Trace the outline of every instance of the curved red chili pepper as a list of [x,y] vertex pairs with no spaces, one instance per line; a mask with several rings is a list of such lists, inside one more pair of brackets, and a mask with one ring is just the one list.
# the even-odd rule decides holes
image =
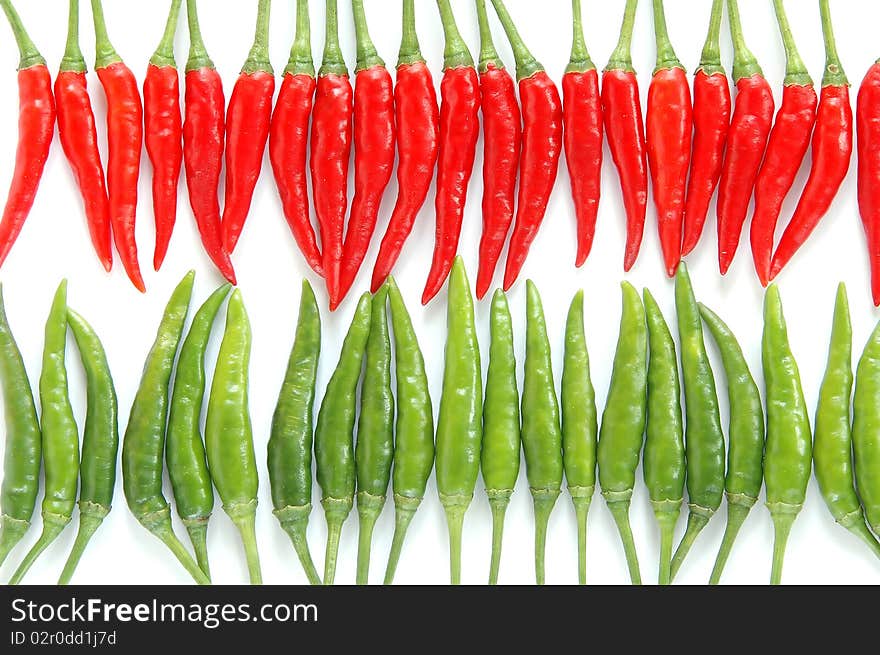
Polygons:
[[483,228],[479,249],[479,267],[476,286],[477,299],[482,299],[491,285],[500,256],[514,217],[521,141],[522,121],[516,95],[516,86],[495,49],[488,23],[485,0],[477,0],[477,6],[481,37],[481,51],[479,69],[484,140],[483,173],[483,199],[482,204]]
[[783,234],[772,261],[770,272],[770,280],[774,279],[804,243],[828,211],[848,172],[852,156],[854,136],[853,114],[849,94],[849,84],[839,59],[834,39],[828,0],[820,0],[823,28],[826,46],[826,68],[812,143],[812,165],[811,172],[794,214]]
[[422,56],[415,27],[414,0],[403,0],[403,35],[397,69],[395,91],[395,109],[397,128],[398,165],[397,169],[398,197],[378,254],[372,277],[371,288],[375,294],[391,272],[406,240],[411,232],[418,213],[424,204],[433,178],[438,156],[440,124],[439,107],[431,73]]
[[502,0],[491,0],[511,44],[516,60],[523,120],[522,145],[520,164],[520,179],[516,218],[510,242],[503,286],[506,291],[513,286],[524,264],[531,246],[543,221],[551,194],[556,182],[563,145],[563,118],[562,101],[556,86],[524,44]]
[[423,306],[429,303],[443,286],[451,269],[458,247],[469,182],[472,174],[480,126],[479,114],[480,104],[479,80],[471,55],[459,33],[448,0],[438,0],[446,38],[446,48],[443,79],[441,83],[440,140],[436,203],[436,226],[435,245],[431,268],[422,297]]
[[226,176],[224,209],[221,220],[224,249],[231,254],[234,250],[250,210],[254,191],[260,174],[271,123],[275,85],[274,73],[269,59],[268,46],[268,36],[271,0],[260,0],[259,5],[255,40],[249,56],[233,89],[226,115]]
[[605,130],[610,150],[619,175],[626,216],[626,242],[624,262],[624,270],[629,271],[637,259],[641,245],[646,217],[648,193],[648,172],[645,136],[638,81],[632,66],[631,45],[635,14],[638,0],[627,0],[626,10],[618,44],[603,74],[602,91],[602,104]]
[[712,197],[720,180],[732,109],[732,101],[729,82],[720,57],[720,31],[724,0],[714,0],[709,31],[700,64],[694,77],[693,102],[693,117],[694,123],[693,146],[685,209],[682,245],[682,257],[690,254],[696,247],[702,235]]
[[191,44],[185,79],[185,116],[183,128],[184,163],[189,199],[203,245],[206,253],[224,277],[232,283],[236,284],[236,276],[229,255],[222,246],[218,189],[222,166],[225,132],[225,99],[221,79],[206,51],[200,30],[195,0],[187,0],[189,31]]
[[153,264],[156,271],[160,269],[166,255],[176,220],[179,181],[183,158],[182,131],[183,122],[180,105],[180,87],[173,46],[182,0],[173,0],[162,41],[150,61],[143,86],[145,138],[146,149],[153,168],[152,192],[156,230],[156,240]]
[[686,190],[691,153],[691,140],[693,129],[693,112],[689,85],[686,72],[677,58],[669,40],[662,0],[654,0],[654,19],[657,44],[657,64],[649,90],[646,128],[649,166],[651,172],[653,193],[658,216],[658,229],[667,276],[674,277],[681,259],[682,229],[684,215]]
[[311,52],[311,35],[307,0],[297,0],[297,32],[282,82],[270,125],[269,154],[285,217],[299,248],[310,267],[319,275],[323,275],[322,259],[310,217],[307,168],[309,129],[316,87],[315,70]]
[[775,232],[784,201],[792,187],[807,151],[816,119],[817,97],[812,80],[798,53],[781,1],[775,2],[777,18],[785,47],[787,61],[782,103],[769,138],[766,154],[755,184],[755,209],[751,224],[750,237],[755,268],[762,286],[766,286],[769,282]]
[[381,202],[392,175],[394,166],[396,133],[393,82],[384,62],[378,55],[369,35],[362,0],[352,0],[358,46],[354,108],[355,194],[352,203],[345,237],[340,275],[340,287],[337,297],[331,299],[331,310],[335,309],[345,297],[353,284],[368,250],[376,225]]
[[318,76],[316,98],[312,118],[310,167],[315,209],[321,235],[324,274],[330,302],[339,295],[345,221],[348,204],[348,174],[352,143],[353,92],[339,44],[336,0],[327,0],[327,16],[324,60]]
[[4,262],[16,240],[32,208],[49,152],[55,125],[55,108],[51,77],[44,60],[26,33],[17,14],[9,3],[3,5],[19,47],[21,58],[18,74],[19,104],[19,133],[15,167],[6,203],[0,223],[0,267]]
[[858,150],[858,194],[860,213],[866,237],[871,273],[873,299],[875,306],[880,306],[880,185],[878,181],[880,177],[880,60],[869,69],[860,87],[857,104]]
[[719,264],[722,275],[727,272],[736,252],[751,199],[758,171],[763,158],[772,124],[775,106],[772,91],[754,57],[745,45],[736,0],[730,0],[729,5],[731,28],[735,50],[734,74],[737,90],[735,109],[731,123],[719,190],[718,209]]

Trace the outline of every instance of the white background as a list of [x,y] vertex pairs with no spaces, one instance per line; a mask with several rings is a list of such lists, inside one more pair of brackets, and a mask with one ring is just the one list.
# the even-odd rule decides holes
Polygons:
[[[106,275],[93,254],[73,177],[56,139],[33,212],[1,272],[8,313],[34,386],[39,378],[43,325],[54,289],[62,277],[70,278],[69,303],[90,320],[104,340],[117,386],[123,428],[164,303],[181,276],[190,268],[198,270],[194,303],[201,302],[221,280],[203,253],[181,181],[179,219],[163,271],[151,271],[154,232],[150,194],[151,169],[144,156],[137,233],[148,292],[144,297],[132,288],[117,260],[112,275]],[[293,337],[301,278],[308,275],[325,307],[324,289],[304,263],[284,222],[267,158],[251,214],[234,259],[254,331],[251,408],[261,480],[258,531],[265,581],[280,584],[306,582],[291,546],[272,515],[265,459],[270,422]],[[519,356],[523,353],[524,279],[531,276],[542,290],[559,381],[564,323],[570,298],[578,288],[586,289],[586,318],[597,400],[603,407],[618,328],[624,228],[618,180],[606,149],[604,189],[594,252],[583,270],[575,270],[574,220],[568,180],[563,168],[545,222],[520,281],[510,294]],[[780,279],[793,349],[801,366],[807,402],[814,407],[824,368],[835,288],[839,280],[847,281],[852,304],[856,356],[878,317],[870,301],[867,261],[856,201],[854,166],[832,211]],[[784,577],[786,583],[880,583],[880,566],[864,546],[833,522],[813,481],[788,549]],[[120,480],[114,510],[91,542],[74,582],[134,584],[190,582],[187,575],[161,543],[139,526],[125,505]],[[699,298],[722,313],[740,338],[754,372],[759,373],[762,291],[753,271],[746,235],[727,278],[718,275],[713,206],[702,243],[688,260]],[[434,225],[433,190],[395,271],[409,305],[424,349],[435,406],[439,402],[445,333],[445,291],[426,309],[417,306],[431,258]],[[396,578],[399,583],[432,584],[448,582],[446,527],[433,479],[412,526]],[[229,93],[252,40],[256,1],[204,0],[200,4],[203,34]],[[534,52],[558,82],[570,55],[570,9],[568,1],[509,0],[509,8]],[[111,39],[140,79],[163,30],[168,2],[105,1]],[[880,6],[868,0],[832,1],[841,56],[852,81],[857,84],[879,53],[874,47]],[[748,519],[727,566],[723,582],[764,584],[769,578],[772,531],[767,510],[759,503]],[[524,470],[508,516],[500,582],[533,583],[532,510]],[[588,576],[591,583],[629,582],[617,532],[598,490],[589,519]],[[779,98],[785,61],[770,1],[741,0],[747,38]],[[64,50],[68,4],[62,0],[19,0],[16,5],[54,73]],[[16,48],[3,25],[0,52],[3,92],[0,96],[0,185],[11,178],[17,119]],[[564,492],[550,522],[546,582],[563,584],[577,581],[575,522],[569,497]],[[670,33],[680,58],[691,71],[697,66],[709,16],[710,0],[667,0]],[[481,481],[466,519],[463,549],[463,582],[484,583],[489,571],[490,515]],[[217,501],[209,539],[215,583],[242,583],[247,577],[238,537]],[[669,319],[674,319],[672,285],[663,274],[654,213],[650,210],[640,259],[627,279],[640,287],[650,285]],[[596,64],[603,67],[615,44],[624,2],[584,0],[587,40]],[[790,0],[787,4],[803,57],[818,82],[824,61],[817,1]],[[645,582],[656,581],[657,532],[640,471],[631,516]],[[365,3],[374,41],[390,66],[395,64],[400,35],[400,2],[372,0]],[[358,294],[354,292],[334,315],[325,312],[318,401],[333,369]],[[726,517],[723,507],[696,544],[677,580],[683,584],[707,581]],[[482,157],[478,155],[460,247],[473,281],[481,226],[480,208]],[[438,12],[431,0],[418,0],[418,24],[423,50],[439,86],[443,44]],[[650,2],[642,2],[637,17],[633,52],[645,100],[655,55]],[[277,71],[283,70],[293,37],[294,1],[275,1],[270,52]],[[75,535],[75,521],[35,565],[25,582],[55,582]],[[390,501],[375,531],[371,581],[381,582],[394,523]],[[354,582],[357,526],[354,511],[344,529],[337,582]],[[468,0],[453,0],[460,29],[475,55],[479,48],[474,5]],[[309,539],[317,567],[322,569],[325,528],[316,485]],[[71,397],[81,426],[85,410],[84,377],[73,348],[69,361]],[[350,10],[340,1],[341,38],[349,66],[354,67],[354,36]],[[39,532],[38,507],[33,527],[0,572],[6,580]],[[313,50],[319,61],[323,42],[323,2],[312,1]],[[82,44],[90,63],[94,54],[88,1],[82,5]],[[105,121],[105,102],[96,78],[88,76],[99,126]],[[366,289],[378,246],[376,238],[353,292]],[[482,350],[487,353],[489,303],[477,307]],[[499,52],[512,69],[513,59],[497,20],[491,17]],[[383,232],[397,192],[393,181],[383,205],[378,231]],[[176,51],[182,68],[189,42],[182,21]],[[725,22],[722,51],[728,69],[733,61]],[[221,330],[216,328],[207,366],[211,375]],[[803,173],[782,218],[789,217],[804,178]],[[724,423],[728,419],[725,385],[719,380]]]

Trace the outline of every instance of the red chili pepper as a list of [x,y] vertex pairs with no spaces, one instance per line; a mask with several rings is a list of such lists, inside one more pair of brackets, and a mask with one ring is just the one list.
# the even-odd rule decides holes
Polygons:
[[225,278],[235,285],[236,277],[229,255],[222,245],[218,191],[224,146],[225,102],[221,79],[206,51],[199,25],[196,0],[187,0],[187,7],[190,41],[190,52],[186,68],[185,87],[185,118],[183,128],[184,164],[190,203],[206,253]]
[[458,247],[469,181],[472,174],[480,125],[479,116],[480,102],[479,79],[470,53],[459,32],[448,0],[438,0],[446,42],[444,57],[444,74],[441,86],[440,140],[436,204],[436,224],[435,245],[432,264],[422,298],[423,305],[429,303],[442,287],[451,269]]
[[658,228],[666,271],[669,277],[674,277],[681,259],[682,227],[684,215],[686,190],[691,153],[691,140],[693,129],[693,110],[686,72],[676,56],[669,39],[662,0],[654,0],[654,21],[657,46],[657,63],[648,96],[647,127],[647,144],[653,191],[658,217]]
[[755,189],[755,207],[750,234],[753,257],[757,274],[762,285],[766,287],[769,282],[775,232],[784,201],[792,187],[807,151],[816,119],[817,97],[812,80],[798,53],[785,12],[782,0],[774,0],[777,17],[786,52],[787,61],[782,103],[769,138],[766,154],[757,178]]
[[732,103],[730,88],[726,72],[721,62],[720,49],[720,33],[724,0],[714,0],[709,31],[702,55],[700,65],[694,77],[693,106],[694,126],[693,147],[685,210],[682,246],[682,257],[690,254],[696,247],[702,235],[712,197],[719,183],[730,122]]
[[479,267],[476,290],[478,299],[482,299],[491,285],[499,258],[514,218],[517,180],[521,142],[522,123],[514,81],[496,52],[488,22],[485,0],[476,0],[481,38],[481,50],[479,66],[484,139],[483,178],[483,229],[479,250]]
[[234,251],[250,210],[254,191],[260,174],[271,123],[275,85],[274,71],[269,60],[268,44],[271,0],[259,0],[257,26],[253,46],[236,83],[227,109],[226,124],[226,176],[224,209],[221,221],[224,249],[230,253]]
[[635,16],[638,0],[627,0],[626,8],[618,44],[603,74],[602,101],[605,130],[613,160],[618,170],[626,215],[627,233],[624,262],[624,270],[629,271],[637,260],[643,236],[648,194],[648,172],[645,136],[638,82],[632,63],[631,46]]
[[775,107],[772,92],[756,59],[746,46],[743,35],[737,0],[730,0],[728,4],[735,54],[733,75],[737,88],[737,95],[734,113],[731,123],[719,190],[718,209],[719,264],[722,275],[727,272],[736,252],[748,210],[758,171],[762,162],[772,124]]
[[858,138],[858,195],[861,218],[866,236],[872,282],[872,294],[875,306],[880,306],[880,183],[880,104],[880,59],[869,70],[863,81],[858,95],[857,114]]
[[156,240],[153,265],[156,272],[160,269],[166,255],[176,220],[179,181],[183,157],[182,134],[182,117],[180,105],[179,77],[174,56],[174,43],[182,0],[172,0],[171,8],[163,37],[148,66],[143,88],[144,106],[145,145],[153,168],[152,192],[156,229]]
[[27,34],[16,11],[9,2],[3,2],[2,7],[6,14],[20,50],[20,59],[18,75],[19,97],[19,136],[14,173],[0,224],[0,266],[4,262],[22,229],[32,207],[48,155],[55,127],[55,108],[50,74],[43,58]]
[[397,169],[398,197],[378,254],[372,277],[371,289],[375,293],[390,274],[411,231],[417,216],[424,204],[433,178],[439,152],[440,113],[432,76],[421,53],[415,26],[414,0],[403,0],[403,35],[398,63],[395,90],[395,110],[397,125],[398,165]]
[[307,167],[309,128],[316,86],[315,71],[311,50],[311,34],[307,0],[297,0],[297,25],[296,36],[277,99],[270,128],[269,151],[275,179],[281,198],[285,217],[298,246],[310,267],[319,275],[323,275],[322,257],[317,244],[315,232],[310,219]]
[[520,162],[520,181],[516,219],[508,251],[508,257],[504,280],[504,289],[509,290],[515,282],[524,264],[530,248],[542,224],[550,197],[556,182],[563,145],[563,118],[562,103],[558,90],[541,65],[525,46],[502,0],[491,0],[512,46],[516,61],[523,120],[522,156]]
[[96,37],[96,70],[107,100],[108,156],[107,178],[109,194],[111,225],[117,251],[130,280],[139,291],[146,292],[138,261],[135,228],[140,163],[143,144],[143,109],[139,90],[135,77],[112,46],[106,28],[101,0],[92,0],[93,19]]
[[601,190],[601,176],[603,156],[603,115],[598,73],[587,51],[582,24],[581,0],[573,0],[573,42],[570,61],[562,82],[563,95],[564,147],[577,220],[577,245],[576,268],[584,264],[592,249],[596,227]]
[[828,0],[820,0],[820,5],[826,51],[826,65],[812,145],[812,168],[801,198],[793,216],[782,236],[771,265],[770,280],[774,279],[809,237],[830,208],[849,170],[853,149],[853,114],[849,94],[849,83],[838,56],[833,30]]
[[320,229],[323,254],[323,269],[330,302],[339,295],[345,219],[348,203],[348,174],[352,143],[353,91],[339,44],[337,8],[337,0],[326,0],[327,23],[324,55],[317,82],[317,91],[312,121],[310,166],[315,209]]
[[331,311],[338,306],[350,290],[368,250],[375,229],[381,201],[392,175],[394,165],[396,132],[394,109],[394,89],[392,80],[383,60],[379,56],[369,34],[362,0],[352,0],[357,40],[357,61],[354,105],[355,194],[353,199],[345,238],[340,275],[340,287],[337,297],[331,299]]
[[66,49],[54,87],[59,136],[82,197],[92,243],[101,263],[108,272],[112,269],[112,239],[109,201],[103,166],[98,148],[96,126],[92,106],[87,87],[86,64],[79,46],[79,0],[69,0],[69,30]]

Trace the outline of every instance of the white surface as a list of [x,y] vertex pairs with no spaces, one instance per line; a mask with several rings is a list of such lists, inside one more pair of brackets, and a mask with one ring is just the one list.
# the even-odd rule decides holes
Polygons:
[[[153,232],[149,165],[144,157],[137,233],[148,294],[142,297],[130,285],[117,258],[112,275],[105,275],[92,250],[72,175],[56,139],[33,213],[1,273],[8,313],[34,385],[39,377],[43,322],[59,278],[70,278],[69,303],[91,321],[105,342],[117,386],[123,428],[166,297],[189,267],[198,269],[195,302],[201,302],[220,280],[202,251],[181,182],[179,219],[163,271],[151,271]],[[308,274],[324,304],[324,289],[304,263],[284,222],[267,158],[250,217],[234,259],[254,330],[251,407],[261,480],[258,531],[265,581],[282,584],[306,582],[291,546],[272,515],[265,456],[270,421],[293,338],[301,277]],[[574,270],[574,226],[568,179],[563,169],[545,222],[520,281],[511,294],[518,354],[523,354],[524,278],[530,275],[542,289],[559,381],[566,310],[575,289],[586,288],[586,319],[597,400],[603,407],[618,328],[624,228],[618,180],[606,149],[604,191],[594,252],[583,270]],[[857,355],[877,316],[870,301],[867,262],[856,202],[856,177],[853,169],[832,211],[780,279],[793,349],[800,363],[808,404],[814,407],[824,367],[835,286],[840,279],[849,283]],[[865,547],[833,522],[813,481],[788,549],[784,579],[788,583],[879,583],[880,567]],[[126,584],[187,583],[189,578],[165,548],[137,524],[125,505],[119,480],[114,510],[89,546],[74,581]],[[703,241],[688,261],[699,298],[719,311],[740,338],[754,372],[759,372],[762,291],[754,274],[746,235],[730,273],[723,280],[717,272],[714,204]],[[418,303],[431,257],[434,225],[433,191],[395,272],[411,310],[426,357],[433,399],[439,402],[445,332],[445,291],[425,310]],[[208,49],[224,78],[227,98],[251,43],[256,2],[214,0],[200,2],[202,26]],[[446,528],[432,476],[425,502],[414,520],[396,578],[399,583],[434,584],[448,581]],[[570,57],[570,3],[509,0],[509,6],[531,48],[558,82]],[[161,34],[168,2],[105,1],[107,21],[116,48],[140,78]],[[880,4],[862,0],[832,3],[843,63],[856,85],[879,53],[874,47]],[[500,578],[503,583],[533,583],[532,511],[524,470],[508,516]],[[772,531],[767,510],[759,503],[747,521],[726,570],[723,582],[764,584],[769,578]],[[609,513],[598,492],[589,519],[588,574],[591,583],[628,583],[623,554]],[[742,0],[747,39],[779,95],[785,61],[769,1]],[[16,4],[54,74],[64,49],[67,4],[59,0],[19,0]],[[568,496],[564,493],[550,522],[547,563],[547,583],[572,583],[577,581],[575,521]],[[710,1],[667,0],[671,37],[682,60],[691,71],[697,66],[709,16]],[[464,527],[463,582],[484,583],[488,575],[491,517],[480,481]],[[0,182],[5,188],[12,171],[17,115],[14,43],[2,26],[0,124],[4,154],[0,159]],[[212,569],[216,583],[241,583],[247,576],[237,534],[217,502],[210,532]],[[663,274],[654,213],[650,210],[641,257],[628,279],[638,286],[650,285],[670,321],[674,318],[672,286]],[[616,41],[624,2],[585,1],[587,40],[596,63],[603,67]],[[818,83],[824,65],[817,2],[789,2],[790,18],[804,58]],[[645,582],[656,580],[657,532],[640,474],[631,515]],[[399,45],[400,2],[371,0],[365,4],[374,40],[391,66]],[[325,311],[318,403],[335,363],[358,294],[354,292],[334,316]],[[696,544],[677,581],[702,584],[708,577],[726,518],[723,508]],[[480,231],[481,159],[478,155],[460,248],[474,280]],[[444,42],[434,2],[417,2],[421,44],[439,85]],[[643,2],[638,14],[633,51],[645,100],[654,59],[650,2]],[[272,61],[282,71],[293,36],[293,1],[277,1],[272,18]],[[76,533],[72,525],[33,568],[26,582],[54,583]],[[375,533],[371,580],[382,581],[394,516],[389,502]],[[337,582],[354,582],[357,520],[353,512],[342,535]],[[462,33],[476,55],[479,41],[472,1],[452,2]],[[322,567],[325,530],[317,485],[309,539],[318,569]],[[76,355],[68,357],[71,397],[81,426],[84,418],[84,378]],[[354,38],[350,10],[340,2],[341,39],[349,66],[354,67]],[[38,508],[34,526],[0,572],[5,581],[39,532]],[[323,2],[312,1],[314,53],[319,60],[323,41]],[[88,2],[82,3],[82,46],[90,63],[94,52]],[[376,238],[353,292],[367,288],[379,242]],[[105,121],[105,104],[95,75],[88,76],[99,125]],[[496,19],[491,17],[497,45],[510,68],[514,61]],[[486,368],[488,301],[477,308]],[[397,190],[393,182],[383,205],[378,231],[383,232]],[[183,66],[188,40],[182,22],[177,42],[178,61]],[[724,60],[729,69],[732,51],[724,22]],[[209,357],[210,376],[221,330],[217,328]],[[725,387],[719,379],[725,425],[727,418]]]

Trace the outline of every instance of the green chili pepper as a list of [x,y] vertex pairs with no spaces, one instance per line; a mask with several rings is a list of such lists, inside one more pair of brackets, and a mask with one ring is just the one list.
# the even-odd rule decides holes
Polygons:
[[338,364],[328,384],[319,412],[315,436],[315,454],[317,462],[317,479],[322,491],[322,502],[328,529],[325,560],[324,584],[330,585],[334,582],[337,558],[342,527],[353,506],[355,490],[356,474],[353,447],[353,437],[357,400],[357,387],[360,378],[365,349],[371,326],[371,296],[366,292],[359,300],[352,322],[343,344]]
[[62,573],[58,584],[68,584],[89,541],[110,511],[114,494],[119,440],[118,427],[118,406],[116,392],[104,349],[98,336],[84,318],[68,308],[67,321],[74,336],[85,371],[87,384],[87,410],[84,429],[80,470],[81,486],[78,505],[80,510],[78,534]]
[[675,526],[680,516],[685,482],[685,455],[681,403],[681,393],[675,343],[659,306],[649,291],[645,289],[644,294],[650,349],[648,372],[647,424],[644,457],[644,478],[660,532],[659,585],[669,585],[671,578],[671,561]]
[[163,460],[168,404],[168,388],[191,297],[195,273],[191,271],[179,283],[168,302],[153,345],[146,359],[144,370],[123,438],[122,459],[123,487],[129,508],[140,523],[165,544],[198,584],[210,584],[209,579],[173,532],[169,506],[163,494]]
[[255,530],[258,487],[258,480],[249,407],[248,380],[252,336],[250,324],[240,290],[236,289],[230,297],[227,309],[226,325],[218,356],[210,391],[205,432],[205,442],[209,471],[222,502],[224,510],[237,527],[243,542],[251,584],[263,584]]
[[229,293],[231,285],[223,285],[212,294],[196,313],[188,333],[180,350],[172,393],[166,440],[165,456],[177,511],[189,535],[199,566],[206,575],[211,577],[206,543],[208,523],[214,504],[213,486],[207,463],[200,423],[206,385],[204,358],[217,313]]
[[550,347],[541,299],[536,287],[530,279],[527,283],[527,330],[522,403],[522,440],[525,457],[527,475],[534,503],[535,523],[535,566],[537,583],[542,586],[545,577],[544,568],[546,536],[550,514],[560,494],[563,476],[562,437],[559,406],[553,376]]
[[586,533],[588,513],[595,487],[598,423],[594,389],[591,380],[589,356],[586,341],[583,311],[583,292],[579,291],[574,297],[568,313],[565,341],[564,363],[561,389],[562,417],[563,459],[567,484],[574,506],[578,525],[579,583],[586,584]]
[[391,378],[391,360],[392,356],[386,309],[389,289],[383,285],[373,298],[371,312],[371,325],[366,347],[364,380],[362,385],[360,409],[355,456],[357,476],[357,505],[359,520],[359,537],[357,563],[357,584],[367,584],[373,529],[385,503],[391,473],[394,451],[394,417],[395,409]]
[[715,314],[705,306],[700,305],[701,315],[720,352],[726,375],[729,405],[728,450],[727,472],[725,480],[725,493],[727,500],[727,523],[722,541],[710,579],[710,585],[718,583],[734,542],[751,508],[757,501],[763,481],[763,466],[765,431],[763,406],[761,396],[739,344],[729,327]]
[[686,430],[685,434],[688,501],[689,512],[686,531],[675,553],[671,567],[671,577],[675,577],[684,560],[697,538],[721,504],[725,479],[725,447],[715,380],[704,342],[701,316],[686,265],[681,265],[676,275],[675,287],[676,307],[681,348],[682,377],[685,401]]
[[629,519],[629,509],[646,426],[647,384],[647,332],[645,312],[640,296],[631,284],[624,282],[622,286],[623,309],[610,386],[602,419],[597,451],[599,480],[602,493],[617,525],[623,545],[632,583],[641,584],[639,565]]
[[451,582],[456,585],[461,583],[461,540],[464,517],[471,502],[479,471],[482,434],[482,403],[483,399],[480,354],[474,318],[474,304],[463,260],[457,256],[452,269],[448,285],[447,336],[443,385],[437,428],[436,463],[438,492],[445,511],[449,530]]
[[397,401],[392,485],[395,503],[395,529],[384,582],[391,585],[400,556],[407,529],[424,496],[426,487],[434,462],[434,441],[433,410],[422,352],[401,294],[393,278],[388,276],[389,296],[394,337]]
[[521,459],[519,395],[517,384],[512,321],[505,293],[500,289],[495,292],[492,301],[490,324],[490,350],[483,411],[483,435],[481,455],[481,470],[492,513],[493,529],[489,584],[497,584],[500,561],[505,514],[515,487],[519,472]]
[[43,460],[45,468],[44,497],[42,503],[43,530],[38,540],[24,558],[10,580],[9,585],[18,584],[39,556],[61,533],[70,521],[76,501],[79,471],[79,442],[78,431],[68,393],[68,383],[65,361],[67,326],[67,281],[63,280],[57,289],[46,325],[42,367],[39,387],[40,391]]
[[296,334],[285,377],[273,417],[271,435],[268,444],[268,461],[269,477],[275,515],[290,539],[310,583],[314,585],[321,585],[321,579],[316,570],[307,543],[306,532],[311,511],[312,473],[313,411],[317,371],[321,345],[321,318],[313,290],[308,280],[303,280]]
[[31,387],[21,353],[16,343],[7,319],[2,289],[0,285],[0,384],[2,388],[6,433],[3,482],[0,488],[0,566],[4,562],[10,551],[21,541],[29,527],[35,507],[39,486],[39,477],[41,462],[41,433]]
[[771,578],[771,584],[780,584],[783,561],[787,541],[794,521],[803,506],[812,466],[812,442],[810,421],[803,394],[798,367],[790,348],[780,296],[777,285],[771,285],[766,292],[764,314],[765,321],[762,348],[763,365],[766,388],[767,420],[767,439],[765,461],[766,502],[774,525],[775,537]]

